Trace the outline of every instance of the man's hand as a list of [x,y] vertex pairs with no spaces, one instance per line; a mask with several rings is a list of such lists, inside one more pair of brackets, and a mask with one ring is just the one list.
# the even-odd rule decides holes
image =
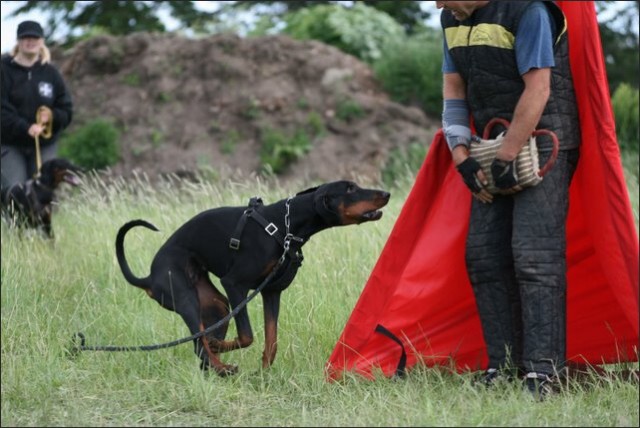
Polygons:
[[479,163],[471,157],[468,157],[456,166],[464,181],[467,186],[471,191],[474,197],[482,202],[487,203],[492,202],[493,197],[486,189],[485,187],[488,183]]
[[501,159],[495,158],[491,165],[491,173],[496,187],[502,192],[507,191],[511,189],[518,190],[518,177],[515,159],[511,161],[506,161]]

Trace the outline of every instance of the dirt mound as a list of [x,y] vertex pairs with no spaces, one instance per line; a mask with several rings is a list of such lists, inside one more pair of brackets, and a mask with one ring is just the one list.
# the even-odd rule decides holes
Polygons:
[[406,147],[412,143],[428,144],[439,124],[417,108],[407,107],[391,101],[376,81],[369,66],[337,49],[315,41],[297,41],[285,36],[246,38],[225,34],[195,40],[172,34],[137,33],[124,37],[100,36],[82,42],[69,51],[53,51],[53,58],[67,80],[75,102],[75,116],[70,131],[96,118],[108,117],[122,129],[122,153],[120,162],[112,168],[113,173],[128,176],[135,171],[147,173],[151,177],[166,173],[188,174],[199,169],[211,169],[221,176],[230,173],[255,174],[262,170],[260,151],[268,136],[279,135],[288,138],[301,132],[311,139],[311,150],[279,173],[280,179],[321,180],[348,178],[379,180],[381,170],[393,149]]

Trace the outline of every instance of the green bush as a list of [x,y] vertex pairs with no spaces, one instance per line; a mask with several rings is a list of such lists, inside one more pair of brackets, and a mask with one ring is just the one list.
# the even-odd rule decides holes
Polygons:
[[639,148],[640,132],[640,123],[639,110],[640,94],[637,88],[635,88],[628,84],[622,82],[618,87],[614,93],[612,99],[612,104],[615,117],[616,131],[618,139],[621,149],[638,152]]
[[309,135],[304,130],[300,129],[296,130],[293,136],[290,137],[279,131],[271,129],[265,129],[260,156],[262,167],[266,173],[280,174],[285,168],[308,152],[311,148],[311,143]]
[[115,164],[119,160],[120,152],[118,144],[120,133],[116,127],[110,122],[104,119],[98,119],[86,124],[74,132],[66,135],[61,138],[59,151],[60,155],[87,169],[101,169]]
[[348,122],[364,117],[366,113],[362,106],[356,101],[351,99],[343,98],[337,103],[336,108],[336,117],[343,121]]
[[382,56],[372,65],[376,76],[387,93],[389,93],[393,100],[406,105],[414,105],[423,109],[426,113],[439,116],[442,110],[442,41],[440,33],[433,30],[427,30],[426,32],[409,37],[399,42],[390,43],[385,49]]
[[286,28],[282,29],[284,33],[301,40],[318,40],[336,47],[365,61],[370,63],[379,58],[386,44],[401,39],[405,33],[401,25],[387,14],[358,2],[351,9],[338,5],[320,5],[308,8],[304,8],[289,14],[285,17]]

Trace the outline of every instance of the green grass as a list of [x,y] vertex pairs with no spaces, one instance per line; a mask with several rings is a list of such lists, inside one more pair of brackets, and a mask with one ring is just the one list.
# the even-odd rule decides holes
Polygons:
[[[160,308],[158,304],[124,280],[115,259],[114,242],[117,229],[128,220],[141,217],[157,225],[161,232],[137,229],[127,236],[126,251],[133,272],[146,277],[152,257],[172,231],[196,213],[217,205],[246,205],[251,196],[260,195],[267,204],[302,189],[257,181],[194,184],[180,181],[154,188],[141,176],[132,183],[89,180],[80,190],[64,193],[54,217],[55,243],[47,242],[34,233],[19,234],[2,223],[1,291],[2,323],[2,426],[475,426],[639,426],[638,383],[594,377],[569,386],[567,391],[543,403],[532,402],[516,383],[490,392],[473,387],[471,375],[452,374],[438,369],[414,369],[404,381],[381,378],[374,382],[351,377],[340,383],[326,382],[322,370],[382,249],[410,189],[412,177],[392,191],[392,198],[380,222],[331,229],[314,236],[305,247],[305,261],[290,289],[283,293],[279,326],[279,350],[274,366],[267,371],[260,368],[264,332],[260,297],[248,303],[256,341],[250,348],[223,354],[223,361],[240,365],[240,374],[226,379],[201,373],[190,343],[154,352],[85,352],[73,359],[66,355],[73,333],[84,332],[88,345],[146,345],[171,341],[189,335],[185,325],[175,313]],[[638,217],[638,172],[628,180],[636,221]]]

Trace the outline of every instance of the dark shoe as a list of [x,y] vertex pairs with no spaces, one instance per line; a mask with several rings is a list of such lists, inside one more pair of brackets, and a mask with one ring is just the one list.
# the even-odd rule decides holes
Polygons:
[[525,378],[525,386],[527,391],[538,401],[542,401],[555,392],[554,385],[556,383],[554,378],[544,373],[528,372]]
[[506,372],[502,370],[494,368],[488,368],[475,383],[488,388],[502,382],[509,382],[513,380],[512,376]]

